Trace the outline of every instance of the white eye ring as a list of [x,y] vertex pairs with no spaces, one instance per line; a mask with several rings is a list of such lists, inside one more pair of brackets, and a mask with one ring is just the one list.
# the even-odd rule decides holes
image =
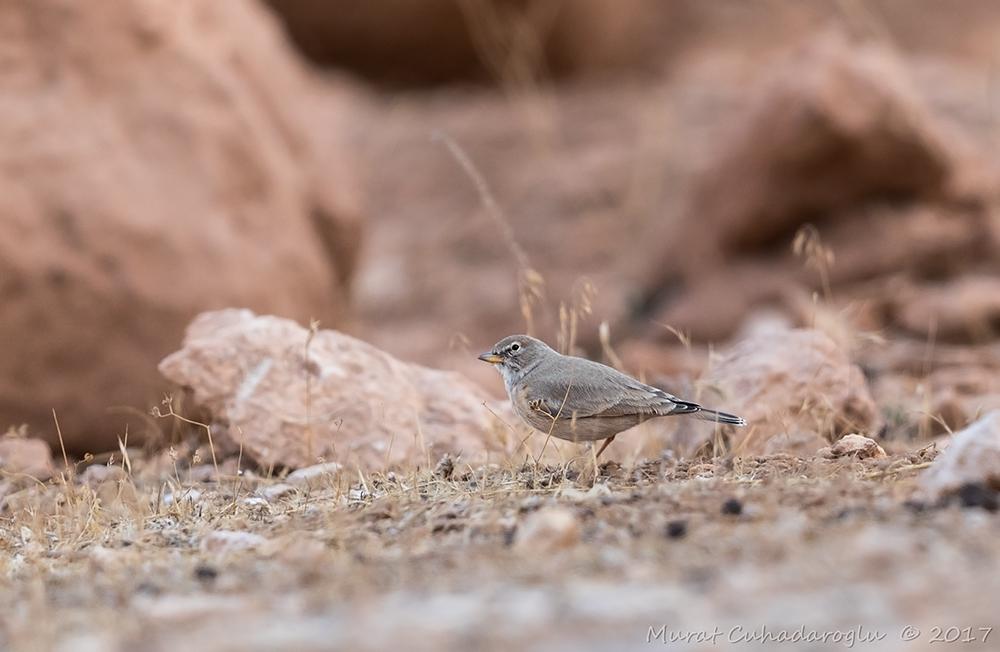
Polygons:
[[520,350],[521,346],[519,343],[515,342],[510,347],[510,351],[512,352],[516,352]]

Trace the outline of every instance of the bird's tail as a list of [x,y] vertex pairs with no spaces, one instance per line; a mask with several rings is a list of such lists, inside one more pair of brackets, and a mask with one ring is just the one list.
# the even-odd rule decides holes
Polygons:
[[743,426],[747,425],[746,420],[740,417],[734,415],[705,408],[702,408],[695,412],[691,413],[691,416],[702,420],[738,426]]
[[695,403],[680,401],[672,399],[675,406],[670,412],[672,414],[688,414],[691,416],[702,420],[737,426],[743,426],[747,425],[746,420],[738,416],[705,408]]

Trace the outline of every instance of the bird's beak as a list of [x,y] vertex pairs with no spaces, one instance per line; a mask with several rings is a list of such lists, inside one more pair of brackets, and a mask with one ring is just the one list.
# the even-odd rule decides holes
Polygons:
[[500,356],[491,352],[486,352],[479,356],[478,355],[478,359],[486,362],[495,364],[503,362],[503,358]]

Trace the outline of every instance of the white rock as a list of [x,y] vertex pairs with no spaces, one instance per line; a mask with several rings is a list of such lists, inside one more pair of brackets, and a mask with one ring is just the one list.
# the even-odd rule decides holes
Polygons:
[[331,483],[337,475],[342,467],[337,463],[322,463],[298,469],[287,476],[286,480],[288,485],[292,487],[315,487]]
[[515,422],[507,402],[492,402],[483,390],[463,376],[403,362],[366,343],[334,330],[320,330],[310,338],[310,332],[291,320],[270,316],[257,316],[247,310],[233,309],[202,313],[189,324],[182,349],[163,360],[158,367],[167,378],[194,391],[194,402],[209,409],[217,422],[227,424],[229,436],[260,464],[302,468],[323,460],[373,472],[398,463],[420,464],[448,453],[474,464],[483,462],[513,446],[514,442],[501,443],[493,434],[504,421]]
[[975,483],[1000,487],[1000,411],[991,411],[971,425],[955,434],[950,445],[921,477],[918,483],[918,491],[933,500],[955,492],[964,484]]

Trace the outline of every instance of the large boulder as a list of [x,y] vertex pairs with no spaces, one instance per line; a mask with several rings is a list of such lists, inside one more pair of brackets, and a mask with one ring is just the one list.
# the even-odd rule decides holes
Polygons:
[[893,53],[876,45],[854,45],[837,30],[813,41],[777,72],[733,128],[718,159],[697,178],[683,230],[699,233],[697,252],[686,246],[683,251],[700,256],[711,250],[718,256],[727,257],[758,248],[794,233],[802,222],[821,220],[839,211],[880,197],[938,199],[946,195],[956,181],[957,160],[948,138],[909,83],[907,73]]
[[809,329],[789,329],[757,332],[733,345],[711,366],[711,384],[718,386],[731,402],[727,404],[733,412],[745,418],[748,425],[737,430],[732,448],[739,453],[791,449],[804,453],[816,453],[824,443],[833,441],[847,434],[868,432],[875,422],[876,409],[862,371],[850,359],[846,350],[821,331]]
[[854,42],[837,30],[820,35],[788,57],[731,126],[714,157],[694,177],[687,207],[663,249],[660,267],[651,272],[643,305],[652,306],[655,320],[689,333],[696,342],[730,337],[747,314],[760,305],[779,305],[792,316],[799,293],[835,289],[889,274],[912,274],[919,278],[950,276],[996,259],[995,218],[988,207],[996,193],[995,164],[952,124],[933,113],[911,84],[908,70],[897,53],[881,45]]
[[302,51],[316,61],[327,65],[347,67],[369,77],[404,84],[438,83],[460,79],[493,80],[516,84],[530,81],[530,75],[566,75],[628,70],[658,70],[664,57],[690,41],[697,3],[650,0],[549,0],[528,2],[505,0],[381,0],[377,2],[357,2],[349,0],[266,0],[285,20],[290,33]]
[[967,275],[952,280],[924,287],[905,287],[895,296],[895,314],[900,325],[909,331],[925,339],[937,339],[945,341],[983,343],[993,340],[1000,332],[1000,280],[994,276],[976,275]]
[[507,401],[490,401],[483,390],[460,374],[405,363],[364,342],[333,330],[310,331],[289,320],[271,316],[256,316],[248,310],[231,309],[201,314],[189,326],[183,348],[164,359],[159,368],[168,379],[193,391],[194,403],[209,410],[215,423],[222,424],[230,442],[241,446],[243,453],[265,467],[301,468],[319,463],[340,464],[370,472],[400,466],[430,465],[449,454],[473,465],[503,459],[515,450],[517,438],[508,434],[504,423],[517,423]]
[[4,423],[28,423],[32,433],[56,442],[52,411],[56,411],[67,450],[78,453],[113,448],[128,425],[130,443],[139,443],[148,436],[142,413],[159,400],[166,385],[156,371],[157,362],[176,347],[190,318],[206,309],[237,305],[300,319],[315,317],[332,326],[343,322],[347,306],[346,285],[352,272],[360,234],[360,194],[345,137],[357,94],[332,82],[319,82],[294,55],[271,17],[251,0],[136,3],[124,0],[69,5],[56,0],[14,0],[0,5],[0,296],[0,416]]

